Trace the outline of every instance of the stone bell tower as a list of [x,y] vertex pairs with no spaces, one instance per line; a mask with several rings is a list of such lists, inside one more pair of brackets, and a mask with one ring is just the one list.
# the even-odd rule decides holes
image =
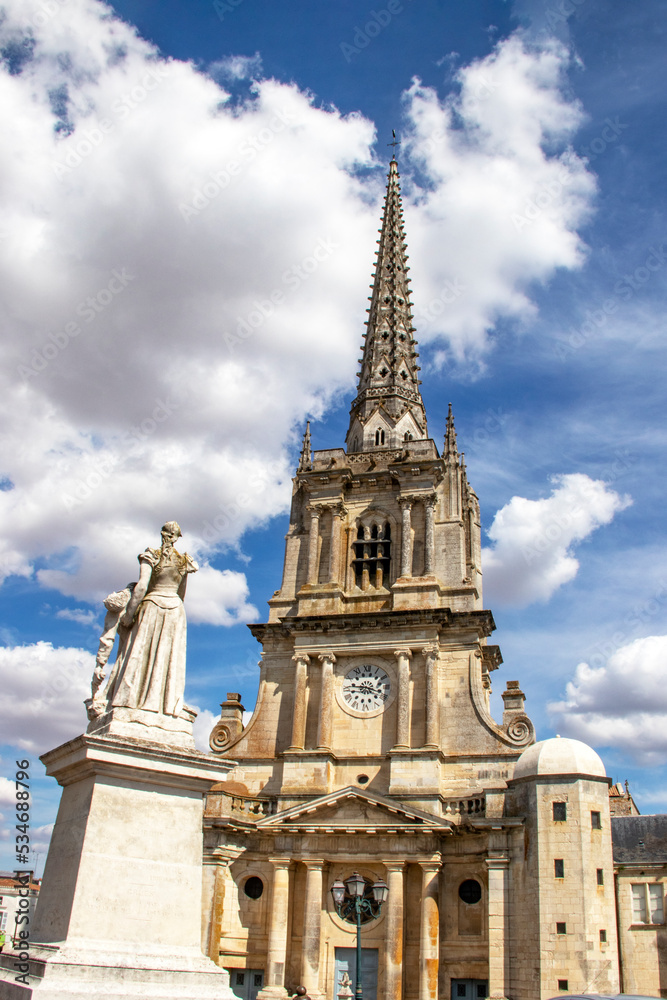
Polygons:
[[[229,725],[229,698],[210,740],[213,750],[236,762],[228,787],[209,797],[207,839],[208,862],[217,873],[211,883],[210,955],[230,970],[249,969],[263,982],[261,997],[285,997],[285,989],[303,984],[311,994],[337,995],[341,956],[349,944],[351,930],[331,911],[327,888],[334,879],[350,875],[351,863],[370,880],[383,876],[391,887],[385,920],[364,933],[369,949],[380,953],[378,997],[398,998],[414,989],[422,1000],[449,995],[450,982],[492,983],[503,992],[505,929],[496,917],[503,906],[509,830],[502,820],[505,787],[516,759],[535,737],[517,681],[507,689],[502,723],[496,723],[489,711],[490,675],[502,662],[498,647],[486,643],[495,627],[491,613],[483,609],[479,505],[460,455],[450,406],[441,453],[429,434],[421,395],[397,162],[392,158],[356,394],[345,447],[314,451],[307,426],[294,483],[282,583],[269,602],[269,622],[249,627],[263,647],[259,691],[254,716],[243,730]],[[445,962],[448,927],[437,918],[443,892],[455,894],[451,906],[475,907],[458,899],[459,874],[473,880],[481,895],[456,965]],[[242,898],[267,886],[264,910]],[[466,865],[462,831],[470,833],[475,860]],[[443,876],[443,856],[458,851],[459,861]],[[258,926],[248,924],[250,910],[257,915]]]

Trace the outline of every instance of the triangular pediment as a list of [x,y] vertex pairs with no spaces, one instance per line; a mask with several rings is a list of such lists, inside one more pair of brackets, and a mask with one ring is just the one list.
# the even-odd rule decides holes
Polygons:
[[349,786],[328,795],[312,799],[260,820],[257,824],[258,828],[276,828],[320,832],[424,832],[445,831],[452,828],[452,824],[437,817],[395,801],[352,786]]

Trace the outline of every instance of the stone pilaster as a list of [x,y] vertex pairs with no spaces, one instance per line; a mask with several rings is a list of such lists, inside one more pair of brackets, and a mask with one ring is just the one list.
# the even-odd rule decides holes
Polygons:
[[314,585],[318,583],[319,553],[319,526],[320,512],[319,508],[309,507],[308,512],[310,515],[310,525],[308,551],[307,584]]
[[509,858],[504,853],[489,857],[485,860],[488,871],[488,932],[489,956],[488,996],[494,1000],[505,1000],[509,986],[508,891]]
[[272,896],[268,944],[267,964],[265,985],[258,994],[259,1000],[282,1000],[288,996],[285,986],[285,978],[288,932],[289,894],[289,872],[291,861],[287,858],[270,858],[273,868]]
[[323,884],[323,874],[324,860],[309,860],[304,862],[306,869],[306,881],[302,946],[301,979],[300,985],[304,986],[313,1000],[323,996],[319,986],[319,974],[321,927]]
[[410,709],[409,686],[409,667],[411,656],[411,652],[408,648],[395,650],[394,655],[397,661],[398,679],[397,708],[397,731],[394,749],[410,749]]
[[437,645],[425,646],[423,651],[426,661],[426,723],[425,748],[439,748],[439,710],[437,665],[439,650]]
[[435,507],[437,499],[436,494],[432,494],[425,498],[424,502],[425,514],[425,536],[424,559],[424,576],[433,576],[435,564],[435,541],[434,518]]
[[404,498],[399,497],[398,502],[401,508],[402,519],[401,538],[401,564],[400,577],[412,577],[412,547],[411,524],[411,517],[412,499]]
[[332,507],[331,545],[330,548],[330,570],[329,574],[330,582],[334,584],[340,584],[341,526],[342,520],[346,512],[345,507],[341,504]]
[[440,860],[430,862],[419,862],[422,869],[422,886],[419,975],[419,1000],[437,1000],[438,992],[439,946],[439,882]]
[[307,670],[310,659],[307,654],[297,653],[291,658],[295,665],[294,700],[291,745],[289,749],[294,750],[304,749],[305,745],[306,719],[306,700]]
[[387,901],[384,905],[385,918],[385,949],[384,954],[385,970],[385,1000],[402,1000],[403,936],[404,862],[384,861],[386,872],[386,879],[389,890]]
[[325,653],[317,656],[322,666],[320,709],[318,728],[318,750],[331,750],[333,722],[333,700],[334,694],[333,681],[333,668],[336,658],[332,653]]

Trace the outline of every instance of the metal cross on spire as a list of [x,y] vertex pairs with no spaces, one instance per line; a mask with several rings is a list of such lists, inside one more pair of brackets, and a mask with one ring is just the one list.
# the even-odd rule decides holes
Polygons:
[[396,160],[396,147],[401,144],[399,140],[396,139],[396,135],[395,130],[392,129],[393,142],[386,144],[393,147],[393,151],[392,158]]

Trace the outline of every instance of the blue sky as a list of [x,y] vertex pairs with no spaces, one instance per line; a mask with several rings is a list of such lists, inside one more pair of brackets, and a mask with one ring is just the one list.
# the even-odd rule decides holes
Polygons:
[[618,0],[467,0],[394,0],[390,3],[242,0],[99,3],[95,0],[3,0],[0,26],[3,211],[0,227],[2,357],[0,670],[3,688],[0,805],[4,818],[0,867],[12,867],[9,782],[16,758],[33,760],[36,861],[41,868],[59,796],[37,755],[81,732],[104,595],[136,577],[136,557],[168,518],[180,520],[185,546],[203,565],[189,592],[188,701],[198,707],[201,746],[228,690],[240,690],[246,709],[255,702],[258,650],[244,623],[266,618],[266,602],[280,582],[290,483],[305,420],[311,418],[314,448],[341,446],[345,437],[393,129],[397,131],[423,392],[431,435],[440,445],[450,399],[471,481],[481,500],[485,550],[485,605],[493,610],[505,662],[496,678],[495,711],[506,679],[519,679],[540,738],[568,734],[594,744],[615,781],[627,778],[643,812],[667,811],[667,626],[664,304],[666,291],[664,0],[629,5]]

